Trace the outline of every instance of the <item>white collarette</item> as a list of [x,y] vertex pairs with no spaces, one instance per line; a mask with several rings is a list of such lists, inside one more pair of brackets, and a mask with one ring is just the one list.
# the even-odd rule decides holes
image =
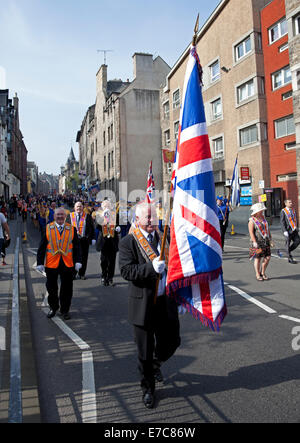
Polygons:
[[65,224],[61,225],[60,225],[55,222],[57,229],[59,229],[61,227],[64,229]]

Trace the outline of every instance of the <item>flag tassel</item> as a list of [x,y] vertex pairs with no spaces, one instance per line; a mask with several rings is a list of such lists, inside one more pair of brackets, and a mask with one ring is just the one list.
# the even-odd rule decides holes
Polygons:
[[188,277],[185,277],[177,280],[173,282],[170,282],[166,288],[166,291],[167,295],[172,295],[172,293],[177,291],[179,289],[183,288],[188,287],[195,284],[206,283],[214,280],[218,278],[222,273],[222,267],[219,267],[219,268],[213,271],[199,274]]
[[204,315],[198,310],[188,303],[184,297],[181,297],[179,293],[173,293],[169,296],[174,299],[176,303],[184,307],[195,319],[200,321],[205,327],[209,327],[212,331],[216,332],[220,332],[220,327],[223,321],[227,314],[227,307],[225,303],[223,307],[214,321],[210,319]]

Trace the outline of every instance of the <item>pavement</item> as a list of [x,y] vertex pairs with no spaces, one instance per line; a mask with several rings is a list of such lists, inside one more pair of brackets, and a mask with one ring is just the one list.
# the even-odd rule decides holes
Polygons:
[[22,371],[21,380],[21,389],[22,423],[39,423],[40,417],[37,383],[34,352],[32,342],[30,318],[28,310],[28,304],[24,262],[23,257],[23,248],[26,243],[23,243],[23,235],[26,230],[20,218],[16,220],[8,220],[9,224],[11,237],[11,243],[9,247],[6,251],[6,266],[0,266],[0,423],[8,423],[11,419],[9,414],[10,404],[10,397],[13,387],[11,381],[16,374],[12,374],[11,363],[11,355],[16,351],[11,349],[12,325],[12,305],[13,283],[14,263],[17,237],[19,240],[19,299],[20,359]]

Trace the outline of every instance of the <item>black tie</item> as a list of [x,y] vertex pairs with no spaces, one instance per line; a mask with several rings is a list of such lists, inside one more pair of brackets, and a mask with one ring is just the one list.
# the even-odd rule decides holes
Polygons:
[[59,229],[58,227],[60,235],[62,234],[63,230],[63,226],[59,226]]
[[152,247],[152,248],[157,255],[159,255],[159,253],[157,249],[157,241],[155,235],[155,233],[153,237],[152,234],[148,234],[147,238],[149,243]]

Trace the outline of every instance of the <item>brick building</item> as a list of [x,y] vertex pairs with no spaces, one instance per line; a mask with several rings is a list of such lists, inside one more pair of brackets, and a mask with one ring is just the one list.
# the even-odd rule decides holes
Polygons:
[[279,215],[285,198],[291,198],[297,206],[298,198],[296,158],[296,143],[293,104],[292,78],[290,64],[288,27],[284,0],[273,0],[261,10],[262,42],[264,57],[265,83],[268,122],[269,159],[270,175],[270,186],[273,190],[273,195],[269,197],[269,203],[272,203],[274,215]]

